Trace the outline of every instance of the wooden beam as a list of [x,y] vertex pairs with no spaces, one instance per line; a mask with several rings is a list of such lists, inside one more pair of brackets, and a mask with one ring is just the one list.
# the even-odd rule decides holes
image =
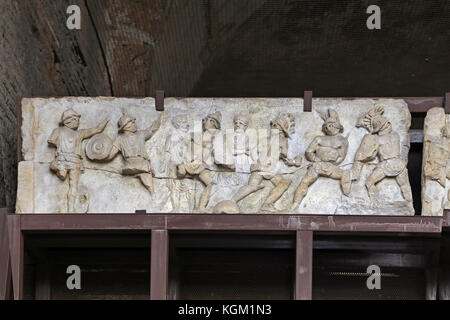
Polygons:
[[23,256],[23,237],[20,225],[20,215],[9,215],[7,219],[8,226],[9,242],[10,258],[13,287],[14,296],[14,300],[23,300],[23,264],[24,260]]
[[21,215],[21,230],[26,231],[44,231],[95,230],[175,230],[198,231],[205,230],[212,231],[216,230],[227,231],[301,231],[344,232],[410,233],[441,233],[443,217],[427,217],[415,216],[411,217],[397,216],[348,216],[340,215],[336,216],[316,215],[226,215],[191,214],[181,215],[170,214],[164,215],[99,214],[85,215],[62,215],[58,214],[46,215],[34,215]]
[[408,105],[410,112],[415,113],[424,113],[428,112],[429,109],[437,107],[442,108],[444,107],[444,98],[442,97],[406,97],[402,99],[408,104]]
[[169,248],[169,238],[167,230],[152,230],[151,243],[151,267],[150,300],[167,300],[168,294],[168,280]]
[[312,280],[313,258],[313,231],[298,231],[297,234],[296,260],[295,283],[295,300],[312,300]]

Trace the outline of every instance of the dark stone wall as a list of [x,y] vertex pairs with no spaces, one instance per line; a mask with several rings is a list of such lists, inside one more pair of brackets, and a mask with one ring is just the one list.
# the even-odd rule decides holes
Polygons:
[[[165,90],[168,96],[259,97],[263,96],[284,97],[302,96],[304,90],[314,90],[315,97],[350,96],[443,96],[450,86],[448,74],[450,66],[448,34],[450,2],[443,0],[418,1],[384,0],[377,1],[382,13],[382,30],[371,31],[366,28],[366,10],[372,1],[290,0],[136,0],[1,0],[0,11],[0,206],[14,208],[17,176],[17,108],[20,97],[49,96],[103,96],[136,97],[153,96],[157,89]],[[73,4],[80,6],[82,13],[82,27],[79,32],[66,29],[67,7]]]

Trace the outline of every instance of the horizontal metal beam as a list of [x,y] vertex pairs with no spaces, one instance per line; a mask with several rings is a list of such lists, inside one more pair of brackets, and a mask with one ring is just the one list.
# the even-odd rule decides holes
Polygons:
[[21,221],[20,225],[23,231],[43,231],[94,230],[189,230],[198,231],[203,230],[258,231],[262,230],[271,231],[295,231],[299,230],[329,232],[371,232],[394,233],[441,233],[442,217],[424,217],[416,216],[412,217],[378,216],[336,216],[294,215],[204,215],[200,214],[192,215],[156,215],[152,214],[144,215],[114,214],[68,215],[54,215],[20,215]]

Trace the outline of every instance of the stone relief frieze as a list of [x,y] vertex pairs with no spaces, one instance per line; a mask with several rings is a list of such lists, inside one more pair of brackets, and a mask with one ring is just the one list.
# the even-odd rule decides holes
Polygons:
[[[153,99],[95,98],[74,98],[42,99],[23,99],[22,150],[24,161],[20,162],[17,213],[133,213],[137,210],[145,210],[149,213],[259,214],[334,214],[413,215],[412,196],[406,167],[409,149],[409,130],[411,117],[406,103],[400,99],[314,99],[313,112],[303,112],[303,99],[165,99],[165,112],[156,112]],[[442,183],[447,173],[442,167],[448,157],[448,146],[439,157],[432,151],[433,161],[441,166],[435,173],[431,163],[427,176]]]
[[422,215],[427,216],[442,216],[445,209],[450,209],[450,185],[448,181],[450,179],[449,150],[450,137],[449,132],[450,119],[443,108],[434,108],[428,111],[424,124],[424,143],[422,167]]

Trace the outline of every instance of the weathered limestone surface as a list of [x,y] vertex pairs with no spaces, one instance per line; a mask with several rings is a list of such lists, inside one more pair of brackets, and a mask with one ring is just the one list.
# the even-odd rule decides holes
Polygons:
[[[414,211],[407,191],[409,184],[402,184],[398,177],[404,177],[409,147],[409,131],[411,116],[405,102],[400,99],[370,100],[314,99],[312,113],[303,112],[303,99],[165,99],[166,113],[155,111],[153,99],[91,98],[61,98],[57,99],[24,99],[22,103],[23,125],[22,129],[24,162],[19,165],[17,213],[133,213],[137,210],[146,210],[150,213],[257,213],[412,215]],[[60,154],[63,147],[49,137],[61,139],[62,128],[78,139],[82,145],[81,164],[74,165]],[[294,196],[307,172],[315,177],[307,184],[306,193],[295,205]],[[69,118],[61,125],[62,114],[69,109],[75,111],[73,119],[79,119],[79,125],[67,130]],[[382,147],[392,144],[397,152],[387,154]],[[256,131],[256,144],[245,136],[251,136]],[[373,172],[382,172],[375,180]],[[355,156],[359,162],[355,170]],[[141,142],[143,151],[137,147]],[[267,157],[271,163],[263,162]],[[349,192],[342,192],[350,186]]]
[[425,119],[424,130],[423,170],[422,171],[422,215],[427,216],[442,216],[444,209],[450,208],[449,199],[449,187],[448,178],[450,177],[449,154],[449,132],[450,118],[445,113],[444,108],[434,108],[429,110]]

